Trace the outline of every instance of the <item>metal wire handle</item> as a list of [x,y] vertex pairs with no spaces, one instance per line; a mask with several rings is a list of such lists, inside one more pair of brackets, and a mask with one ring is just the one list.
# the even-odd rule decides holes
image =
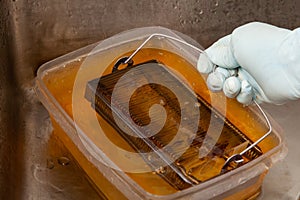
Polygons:
[[[267,116],[266,114],[259,104],[254,100],[253,101],[254,103],[258,108],[262,114],[265,119],[266,122],[269,130],[260,138],[249,146],[244,150],[241,153],[235,154],[229,157],[224,164],[222,168],[223,169],[224,169],[232,162],[240,163],[244,161],[243,157],[241,156],[254,147],[268,136],[272,131],[272,127],[270,121]],[[150,39],[156,36],[164,37],[178,42],[188,46],[201,53],[205,53],[204,51],[185,41],[168,35],[157,33],[150,35],[127,59],[122,63],[126,64],[131,62],[133,57],[143,48]]]
[[243,160],[242,155],[246,153],[248,151],[254,147],[268,136],[272,131],[272,127],[270,122],[266,114],[259,104],[254,100],[254,103],[258,108],[264,117],[266,121],[267,125],[269,129],[264,135],[255,142],[253,143],[240,153],[239,154],[235,154],[229,157],[224,164],[222,168],[223,169],[225,169],[231,162],[240,163],[244,161],[244,158]]
[[140,52],[141,48],[143,48],[148,41],[152,38],[156,36],[159,36],[171,39],[172,40],[173,40],[188,46],[194,49],[195,50],[199,51],[201,53],[205,53],[204,51],[199,48],[194,46],[183,40],[179,39],[178,38],[163,34],[157,33],[155,33],[151,35],[130,55],[124,63],[125,64],[127,64],[138,52],[139,50]]

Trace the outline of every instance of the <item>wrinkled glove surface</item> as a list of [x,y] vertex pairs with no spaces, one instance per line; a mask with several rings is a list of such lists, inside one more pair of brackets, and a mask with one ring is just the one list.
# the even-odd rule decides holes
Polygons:
[[[220,39],[207,49],[205,50],[206,54],[201,54],[198,61],[198,70],[203,73],[209,73],[207,81],[208,87],[213,91],[223,91],[228,98],[236,98],[241,104],[249,105],[254,99],[259,102],[266,102],[276,104],[282,104],[289,100],[300,99],[300,28],[296,29],[292,31],[287,29],[280,28],[268,24],[256,22],[253,22],[237,28],[230,34]],[[217,68],[213,68],[216,64]]]

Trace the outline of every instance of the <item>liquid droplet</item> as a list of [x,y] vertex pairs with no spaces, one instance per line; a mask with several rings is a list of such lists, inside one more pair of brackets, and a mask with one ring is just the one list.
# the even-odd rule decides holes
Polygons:
[[154,171],[158,174],[163,174],[165,171],[163,167],[161,165],[159,168]]
[[47,168],[49,169],[53,169],[54,167],[54,163],[52,159],[47,159]]
[[165,100],[164,99],[160,99],[160,105],[165,106],[166,104]]
[[202,105],[198,102],[197,103],[196,102],[194,106],[197,108],[198,108]]
[[63,166],[65,166],[69,164],[70,163],[70,159],[66,157],[61,157],[59,158],[58,159],[58,163]]
[[181,19],[180,22],[181,26],[182,25],[186,24],[186,20]]

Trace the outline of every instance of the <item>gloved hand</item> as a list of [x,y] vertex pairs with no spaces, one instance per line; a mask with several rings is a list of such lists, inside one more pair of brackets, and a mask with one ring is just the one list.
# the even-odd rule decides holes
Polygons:
[[[236,97],[239,102],[248,106],[255,99],[259,102],[266,102],[276,104],[280,104],[284,103],[288,100],[292,100],[300,98],[300,28],[293,30],[293,31],[258,22],[253,22],[237,28],[230,34],[220,39],[207,49],[205,50],[206,54],[201,54],[198,61],[198,70],[203,73],[210,73],[207,80],[208,87],[213,91],[218,91],[223,90],[226,96],[232,98]],[[217,68],[213,69],[216,64]]]

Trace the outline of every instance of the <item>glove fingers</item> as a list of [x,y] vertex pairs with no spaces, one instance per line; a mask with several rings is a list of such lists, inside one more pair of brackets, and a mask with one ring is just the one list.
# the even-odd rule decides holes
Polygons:
[[197,68],[199,72],[208,74],[209,73],[213,71],[214,64],[211,62],[206,53],[201,53],[198,60],[197,64]]
[[208,54],[207,55],[213,64],[214,62],[214,64],[222,67],[231,69],[239,67],[239,65],[236,60],[233,54],[231,46],[231,35],[228,35],[220,39],[211,46],[204,51]]
[[[207,83],[208,87],[212,92],[216,92],[223,91],[224,94],[229,98],[236,98],[238,102],[243,103],[241,104],[247,105],[251,104],[256,97],[257,95],[259,100],[261,95],[258,95],[256,91],[253,86],[249,83],[248,78],[249,78],[245,71],[240,69],[239,67],[238,77],[234,75],[236,75],[236,70],[226,69],[221,67],[217,67],[212,73],[210,73],[207,79]],[[253,84],[256,86],[256,83]]]
[[210,73],[207,79],[207,85],[210,90],[214,92],[222,91],[223,86],[226,79],[231,76],[235,73],[233,70],[229,70],[221,67],[216,67],[218,68],[215,68],[214,72]]
[[254,98],[258,101],[263,102],[267,102],[269,103],[270,101],[262,89],[256,81],[247,71],[242,68],[239,68],[238,76],[242,81],[245,80],[251,85],[254,94],[253,98]]
[[225,82],[226,77],[224,76],[225,75],[219,72],[215,71],[211,73],[210,73],[207,79],[207,85],[210,91],[214,92],[218,92],[222,90],[224,82]]
[[240,80],[236,77],[234,76],[230,76],[232,77],[227,78],[224,83],[223,87],[223,91],[226,96],[230,98],[233,98],[237,96],[240,92],[241,88],[241,84]]
[[230,76],[232,77],[227,78],[224,83],[223,86],[223,91],[226,96],[230,98],[235,98],[236,96],[237,101],[245,105],[250,105],[253,101],[255,97],[255,93],[253,87],[248,81],[235,76]]
[[237,96],[236,98],[238,102],[239,102],[245,105],[248,105],[252,103],[254,99],[255,95],[252,85],[250,85],[250,83],[246,80],[242,80],[241,83],[241,88],[240,92]]

